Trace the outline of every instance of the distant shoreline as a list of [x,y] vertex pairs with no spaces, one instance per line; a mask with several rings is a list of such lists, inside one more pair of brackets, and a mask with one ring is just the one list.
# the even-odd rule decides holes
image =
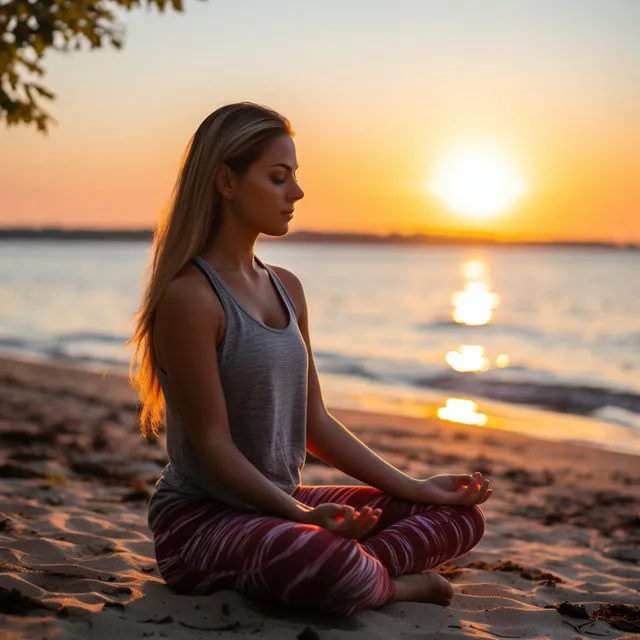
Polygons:
[[[307,242],[341,244],[379,244],[406,245],[467,246],[487,245],[496,246],[609,249],[639,251],[640,245],[632,243],[616,243],[601,241],[584,241],[504,240],[476,237],[472,238],[424,234],[424,233],[404,235],[394,233],[384,235],[357,233],[297,231],[276,240],[283,242]],[[92,229],[88,228],[66,229],[53,227],[32,228],[6,227],[0,229],[0,240],[50,240],[75,241],[79,240],[152,242],[154,233],[152,229]],[[260,239],[268,241],[275,240],[265,236]]]

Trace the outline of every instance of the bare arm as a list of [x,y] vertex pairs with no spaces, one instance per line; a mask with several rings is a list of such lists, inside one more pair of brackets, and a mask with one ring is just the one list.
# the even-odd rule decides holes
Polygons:
[[413,500],[416,481],[380,457],[332,415],[328,412],[323,416],[319,416],[308,424],[308,448],[316,456],[347,474],[390,495],[409,500]]
[[297,307],[299,328],[307,346],[309,356],[307,422],[307,447],[309,451],[329,464],[349,475],[394,496],[411,500],[416,489],[417,481],[394,467],[376,454],[327,411],[322,398],[320,385],[311,347],[307,305],[302,285],[295,275],[284,269],[274,267],[285,284]]
[[170,378],[175,397],[189,437],[203,467],[207,473],[240,499],[264,512],[293,520],[299,521],[308,508],[272,483],[242,454],[231,438],[225,400],[219,374],[216,345],[220,327],[224,320],[224,313],[220,302],[202,276],[193,266],[188,266],[168,287],[157,309],[154,326],[154,346],[157,358]]

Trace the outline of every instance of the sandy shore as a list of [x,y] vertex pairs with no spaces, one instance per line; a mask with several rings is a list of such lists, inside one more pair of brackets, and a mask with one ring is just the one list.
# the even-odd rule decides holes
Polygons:
[[[0,638],[160,638],[249,637],[281,639],[348,638],[624,638],[640,633],[640,457],[533,439],[518,433],[462,426],[431,420],[345,410],[331,411],[368,444],[405,472],[424,477],[438,473],[480,470],[491,478],[495,494],[483,507],[489,524],[485,538],[472,552],[439,570],[452,581],[457,592],[450,607],[400,602],[346,619],[319,617],[283,617],[227,590],[204,598],[174,595],[160,579],[146,522],[146,504],[166,456],[163,440],[147,445],[137,433],[135,396],[123,378],[56,366],[0,359]],[[353,482],[340,473],[310,460],[303,479],[308,484]]]

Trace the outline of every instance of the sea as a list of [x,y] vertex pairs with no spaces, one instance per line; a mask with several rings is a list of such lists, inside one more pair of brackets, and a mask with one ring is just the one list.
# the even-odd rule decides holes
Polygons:
[[[292,270],[304,284],[309,312],[312,348],[327,405],[437,418],[460,423],[520,430],[536,437],[570,441],[640,455],[640,251],[609,248],[534,246],[452,246],[302,242],[259,239],[255,252],[263,261]],[[28,359],[61,359],[74,366],[126,374],[133,350],[126,346],[148,273],[152,245],[147,241],[0,239],[0,354]]]

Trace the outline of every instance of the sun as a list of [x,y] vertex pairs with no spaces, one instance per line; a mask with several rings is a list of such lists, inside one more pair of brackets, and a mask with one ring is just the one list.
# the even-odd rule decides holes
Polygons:
[[488,218],[507,210],[526,190],[524,182],[518,175],[508,157],[498,149],[490,146],[466,147],[453,151],[443,158],[433,177],[429,182],[429,191],[445,202],[450,207],[463,216],[474,219]]

